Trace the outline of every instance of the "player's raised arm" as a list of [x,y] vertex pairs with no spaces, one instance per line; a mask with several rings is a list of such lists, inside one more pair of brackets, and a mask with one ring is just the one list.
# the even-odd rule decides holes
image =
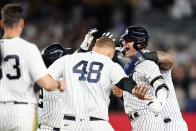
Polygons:
[[89,47],[90,47],[94,38],[93,34],[99,31],[95,28],[92,29],[91,28],[87,34],[86,34],[84,39],[81,45],[80,44],[80,49],[79,47],[78,52],[85,52],[89,51]]
[[174,60],[172,55],[168,53],[161,51],[154,51],[145,53],[144,54],[145,59],[154,61],[154,62],[158,64],[160,69],[163,70],[167,70],[171,69],[174,63]]

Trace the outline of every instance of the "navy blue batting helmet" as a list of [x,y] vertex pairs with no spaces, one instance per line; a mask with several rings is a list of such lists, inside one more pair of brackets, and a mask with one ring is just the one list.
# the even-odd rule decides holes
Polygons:
[[125,32],[120,38],[121,41],[134,42],[133,46],[136,50],[140,50],[146,47],[147,47],[149,37],[148,34],[147,30],[145,28],[138,26],[129,26],[126,30]]
[[41,53],[43,59],[46,66],[48,67],[55,61],[59,58],[63,56],[68,54],[72,54],[75,50],[71,48],[65,48],[58,43],[52,43],[54,44],[50,45],[43,49],[43,51]]

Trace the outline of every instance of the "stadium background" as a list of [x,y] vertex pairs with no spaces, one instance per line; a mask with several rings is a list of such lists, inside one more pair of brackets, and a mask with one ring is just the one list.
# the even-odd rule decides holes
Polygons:
[[[14,2],[21,3],[24,9],[24,15],[26,20],[25,25],[26,26],[22,37],[36,44],[41,51],[46,46],[54,42],[59,42],[65,47],[71,47],[77,49],[83,40],[85,35],[90,28],[97,27],[99,30],[99,35],[106,31],[111,31],[115,37],[119,37],[128,25],[140,25],[146,27],[150,35],[150,40],[148,49],[153,50],[161,50],[169,52],[174,55],[175,63],[172,73],[178,100],[181,110],[186,121],[188,122],[189,130],[192,131],[196,130],[196,125],[193,124],[196,122],[196,49],[196,0],[0,0],[0,9],[5,3]],[[128,120],[124,114],[123,104],[120,100],[111,95],[111,102],[109,110],[110,112],[110,120],[117,131],[127,131],[130,127],[128,124]],[[2,29],[1,34],[2,36]]]

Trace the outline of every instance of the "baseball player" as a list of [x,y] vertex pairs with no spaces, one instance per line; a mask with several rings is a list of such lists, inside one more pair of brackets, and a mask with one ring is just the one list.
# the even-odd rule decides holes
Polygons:
[[[38,105],[38,127],[39,127],[38,131],[60,131],[61,123],[61,122],[63,118],[62,113],[61,113],[63,105],[62,98],[62,92],[58,91],[55,91],[49,92],[41,88],[40,93]],[[63,56],[69,54],[71,54],[76,51],[70,48],[64,48],[59,44],[57,43],[53,43],[53,44],[45,48],[42,52],[42,57],[47,68],[48,67],[54,62],[54,61]]]
[[37,105],[37,100],[35,94],[33,90],[33,83],[35,82],[41,87],[49,91],[59,89],[63,91],[64,87],[62,82],[54,80],[49,74],[44,64],[39,51],[35,45],[28,42],[21,38],[20,38],[24,25],[24,21],[22,15],[22,9],[20,5],[16,4],[9,4],[4,6],[1,12],[2,18],[2,22],[1,24],[4,30],[4,34],[2,39],[0,41],[2,57],[2,61],[0,69],[0,117],[0,131],[32,131],[33,129],[34,118],[36,103]]
[[[164,123],[164,131],[186,131],[188,130],[186,122],[183,120],[179,107],[176,96],[175,91],[172,80],[171,75],[171,70],[161,70],[161,74],[163,77],[166,84],[167,84],[170,91],[166,105],[164,107],[160,113],[160,114],[163,118]],[[123,99],[123,91],[120,89],[116,87],[112,89],[114,95],[118,97]],[[130,104],[132,104],[128,102],[126,106],[126,110],[129,110],[129,106],[128,103]],[[136,65],[132,65],[134,70],[134,66]],[[167,64],[166,67],[168,67]],[[124,94],[126,93],[125,91]],[[126,99],[125,97],[124,99]]]
[[[40,90],[40,93],[38,107],[38,131],[51,131],[55,130],[56,131],[60,131],[62,118],[62,109],[63,105],[62,98],[63,96],[61,92],[57,91],[48,92],[44,90]],[[72,54],[72,53],[76,52],[74,49],[69,48],[65,48],[61,46],[61,45],[57,43],[53,43],[53,44],[45,48],[42,52],[42,57],[46,66],[47,67],[48,67],[55,61],[61,57],[68,54]],[[87,52],[91,42],[92,42],[93,38],[93,34],[98,31],[95,29],[91,29],[86,35],[84,40],[81,45],[78,51],[77,52]]]
[[[171,68],[173,64],[172,59],[167,55],[163,53],[165,52],[158,52],[159,60],[159,66],[161,70],[161,74],[170,91],[167,102],[160,113],[160,114],[163,118],[164,123],[164,130],[167,131],[187,131],[188,129],[186,123],[183,119],[180,111],[176,96],[172,80],[171,75]],[[115,88],[115,90],[113,90],[113,93],[120,97],[123,95],[121,94],[126,94],[128,93],[123,93],[122,90]],[[127,102],[125,106],[126,113],[127,113],[131,110],[130,107],[131,102],[127,100]],[[133,71],[136,65],[134,62],[131,62],[132,65],[129,67],[132,67],[131,72]],[[152,60],[156,62],[157,62],[156,57],[154,57],[155,59],[150,59]],[[142,57],[146,55],[142,53]],[[149,57],[144,57],[148,59]],[[127,99],[127,97],[125,98],[124,96],[124,99]],[[140,61],[139,58],[138,60]]]
[[96,41],[95,46],[91,52],[83,53],[76,53],[72,55],[67,55],[59,59],[52,64],[49,68],[50,73],[54,78],[58,79],[63,77],[67,81],[66,86],[66,90],[64,93],[64,107],[62,113],[64,114],[64,118],[62,130],[65,131],[69,130],[76,131],[114,131],[108,121],[108,113],[109,97],[111,90],[114,85],[130,92],[135,85],[135,83],[128,78],[121,67],[116,63],[115,63],[110,59],[113,57],[115,50],[115,44],[111,38],[105,37],[101,37]]
[[[162,75],[166,84],[167,84],[170,91],[166,105],[164,107],[160,113],[160,114],[163,118],[164,123],[164,131],[186,131],[188,130],[186,122],[183,120],[179,107],[176,96],[175,91],[172,80],[171,73],[171,69],[167,70],[163,69],[161,71],[161,75]],[[113,90],[113,93],[114,95],[123,99],[123,91],[120,89],[115,87]],[[126,110],[129,110],[129,106],[127,102]],[[136,65],[131,65],[133,66],[132,70],[134,70],[135,66]],[[165,67],[167,68],[168,66],[166,65]],[[164,65],[161,66],[164,67]],[[133,64],[132,62],[131,64]],[[124,99],[126,99],[125,97]],[[129,104],[131,104],[130,102]],[[125,95],[125,92],[124,93]]]
[[[138,55],[137,51],[140,52],[146,52],[145,47],[147,46],[148,42],[148,33],[143,27],[131,26],[127,28],[125,32],[122,36],[124,49],[125,49],[125,56],[133,60],[131,62],[135,66],[133,70],[132,64],[128,63],[125,65],[125,69],[126,74],[129,74],[138,85],[148,85],[150,88],[149,92],[146,93],[154,99],[151,101],[142,101],[140,100],[136,97],[129,93],[125,92],[123,92],[124,104],[125,110],[131,120],[132,120],[131,123],[133,131],[139,131],[137,130],[147,131],[151,131],[164,130],[164,123],[161,116],[159,113],[162,109],[166,103],[168,97],[169,91],[168,87],[162,77],[159,68],[155,62],[148,60],[142,59],[142,56],[138,56],[136,55]],[[133,56],[137,56],[140,61],[138,63],[137,59]]]

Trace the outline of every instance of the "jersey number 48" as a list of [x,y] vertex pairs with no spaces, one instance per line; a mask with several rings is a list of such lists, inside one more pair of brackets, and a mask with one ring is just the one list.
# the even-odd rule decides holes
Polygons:
[[[73,68],[73,73],[79,73],[80,75],[79,80],[82,81],[88,81],[90,83],[96,83],[100,80],[101,72],[102,68],[103,70],[103,63],[98,62],[94,62],[88,63],[88,61],[81,60],[80,62],[76,64]],[[89,69],[87,69],[87,65],[90,64],[89,67]],[[96,69],[94,68],[97,67]]]

